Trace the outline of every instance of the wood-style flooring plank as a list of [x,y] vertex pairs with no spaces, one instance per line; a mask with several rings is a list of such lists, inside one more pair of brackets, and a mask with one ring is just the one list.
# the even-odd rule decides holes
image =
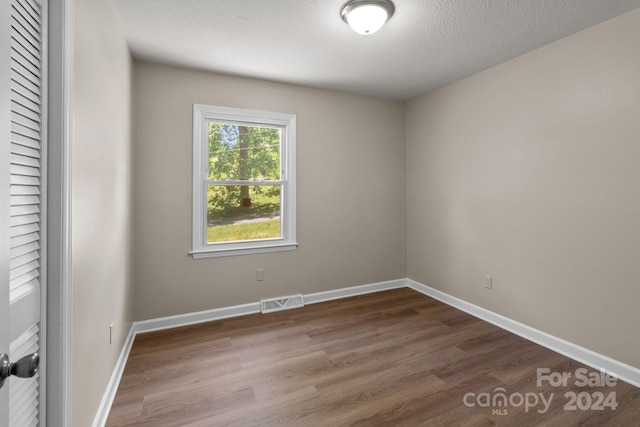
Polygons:
[[[107,427],[320,426],[611,426],[629,427],[640,426],[640,390],[619,380],[615,387],[577,387],[573,378],[565,386],[537,385],[537,368],[549,368],[552,372],[573,373],[584,365],[409,289],[398,289],[311,305],[303,308],[264,315],[259,314],[137,335],[107,422]],[[616,410],[567,410],[565,393],[582,393],[594,396],[596,392],[614,392],[618,403]],[[498,400],[486,406],[482,396],[490,400],[503,390],[506,396],[542,396],[550,402],[547,409],[541,404],[529,408],[511,403],[503,407]]]

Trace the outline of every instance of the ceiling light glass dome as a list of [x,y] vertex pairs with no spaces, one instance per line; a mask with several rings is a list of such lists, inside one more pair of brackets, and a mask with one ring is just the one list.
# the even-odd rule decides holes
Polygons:
[[395,10],[394,4],[386,0],[354,0],[347,3],[342,10],[342,16],[344,21],[348,23],[351,28],[357,33],[367,35],[372,34],[379,30],[393,14]]

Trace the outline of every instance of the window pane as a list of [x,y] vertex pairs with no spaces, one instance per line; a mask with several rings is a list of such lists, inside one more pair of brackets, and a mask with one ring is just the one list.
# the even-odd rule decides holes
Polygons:
[[243,126],[232,124],[209,122],[208,127],[209,159],[209,180],[280,180],[280,155],[281,129],[277,128],[252,126]]
[[281,238],[280,214],[281,204],[281,186],[217,186],[209,185],[207,199],[208,204],[207,215],[207,243]]

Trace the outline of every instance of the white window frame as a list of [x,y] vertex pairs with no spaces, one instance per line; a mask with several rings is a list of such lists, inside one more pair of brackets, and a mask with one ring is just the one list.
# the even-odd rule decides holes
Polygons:
[[[193,190],[192,247],[191,255],[195,259],[282,251],[295,250],[298,245],[296,241],[296,181],[295,177],[296,141],[296,116],[291,114],[269,112],[199,104],[194,104],[193,111]],[[208,121],[230,123],[251,126],[274,126],[282,129],[281,150],[281,174],[280,181],[266,181],[262,184],[281,185],[281,238],[244,241],[207,243],[207,185],[219,185],[219,181],[209,181],[208,176]],[[242,185],[246,181],[225,181],[225,184]]]

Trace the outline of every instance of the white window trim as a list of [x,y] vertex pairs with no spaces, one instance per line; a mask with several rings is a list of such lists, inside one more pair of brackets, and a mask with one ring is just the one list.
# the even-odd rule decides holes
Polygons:
[[[296,115],[198,104],[194,104],[193,111],[193,186],[192,249],[190,253],[194,259],[294,250],[297,248],[296,235],[296,120]],[[207,195],[208,173],[208,135],[206,124],[208,120],[232,122],[250,125],[266,125],[277,126],[283,128],[281,154],[281,182],[283,186],[281,216],[282,238],[234,242],[207,243]]]

